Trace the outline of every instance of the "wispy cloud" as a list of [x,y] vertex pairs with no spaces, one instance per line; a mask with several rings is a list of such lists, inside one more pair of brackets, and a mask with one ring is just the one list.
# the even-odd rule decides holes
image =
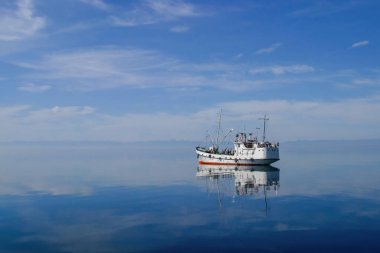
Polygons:
[[315,71],[314,67],[307,65],[291,65],[287,66],[279,65],[275,65],[273,66],[259,67],[250,70],[250,73],[255,75],[256,74],[263,74],[268,73],[276,75],[287,74],[285,73],[297,74],[311,72]]
[[351,47],[351,48],[355,48],[367,46],[369,43],[369,41],[367,40],[362,40],[364,41],[359,41],[352,44]]
[[158,13],[163,16],[170,17],[168,18],[175,17],[184,17],[195,16],[199,15],[199,13],[195,6],[193,4],[187,3],[183,1],[173,0],[151,0],[147,2],[147,4],[154,12]]
[[276,44],[272,44],[270,47],[266,48],[263,48],[256,51],[256,54],[260,54],[271,53],[278,49],[282,44],[283,43],[274,43]]
[[379,89],[380,85],[380,72],[378,72],[374,69],[370,69],[359,71],[354,70],[350,69],[345,69],[347,70],[338,71],[333,75],[331,77],[336,87],[342,88],[357,89],[368,90],[371,94],[375,91]]
[[245,79],[248,68],[244,70],[242,66],[228,64],[216,63],[201,64],[187,63],[173,57],[165,55],[159,52],[150,50],[132,49],[98,48],[100,49],[83,50],[47,55],[38,60],[32,61],[22,61],[15,63],[17,66],[30,69],[32,73],[24,78],[28,79],[32,78],[40,83],[46,83],[48,79],[50,85],[71,90],[87,90],[110,89],[122,86],[126,86],[142,88],[156,87],[171,88],[191,88],[209,86],[219,87],[217,89],[238,89],[243,86],[251,89],[261,84],[255,80]]
[[380,83],[380,78],[378,77],[373,77],[371,78],[359,78],[351,80],[350,82],[342,83],[337,84],[338,87],[343,88],[348,88],[352,89],[356,88],[361,89],[364,87],[369,88],[375,88],[379,87]]
[[31,120],[40,120],[42,119],[47,120],[52,119],[56,120],[57,118],[62,119],[71,118],[84,115],[90,114],[94,112],[96,110],[92,107],[88,106],[53,106],[55,107],[31,111],[30,110],[28,118]]
[[22,118],[32,120],[38,120],[42,118],[64,117],[64,118],[90,114],[96,111],[94,108],[89,106],[55,106],[50,108],[38,109],[34,109],[29,105],[14,105],[16,106],[0,107],[0,117],[18,118]]
[[28,83],[18,87],[19,90],[22,91],[36,93],[44,92],[50,89],[52,87],[49,85],[37,85],[33,83]]
[[175,0],[159,0],[155,1],[145,1],[136,5],[134,9],[131,10],[124,13],[124,15],[118,16],[111,16],[111,20],[114,25],[123,26],[135,26],[153,24],[163,21],[168,21],[178,19],[178,18],[198,16],[202,14],[200,10],[194,5],[183,1]]
[[0,107],[0,117],[15,117],[19,115],[21,113],[31,108],[31,106],[27,105],[16,105],[14,106]]
[[[68,86],[72,89],[100,89],[111,88],[121,86],[135,86],[142,87],[158,85],[169,85],[175,79],[169,80],[165,84],[156,82],[162,81],[162,77],[167,75],[175,65],[176,60],[162,55],[158,52],[146,50],[129,50],[107,49],[98,49],[96,50],[85,50],[56,54],[47,55],[37,62],[29,63],[16,63],[20,66],[34,70],[36,78],[54,80],[55,83],[64,82],[63,85]],[[173,72],[174,76],[179,77],[174,70]],[[145,74],[149,72],[150,76]],[[177,82],[181,82],[178,78]],[[67,83],[73,83],[69,85]]]
[[[166,90],[175,90],[180,91],[210,88],[220,90],[232,90],[236,91],[265,89],[273,90],[284,84],[294,86],[310,83],[343,87],[343,84],[351,84],[359,88],[359,82],[369,88],[376,88],[375,82],[379,79],[377,74],[373,73],[342,72],[332,73],[322,69],[317,76],[315,67],[307,64],[302,64],[254,66],[250,63],[243,62],[236,60],[232,62],[188,62],[170,55],[157,51],[132,48],[100,47],[102,48],[85,49],[47,54],[36,59],[13,62],[16,66],[29,69],[26,73],[18,77],[18,82],[23,81],[27,84],[19,86],[20,90],[32,92],[41,92],[53,87],[55,90],[86,91],[108,89],[117,89],[121,87],[131,87],[141,89],[162,88]],[[28,81],[33,79],[33,85]],[[236,55],[237,59],[243,55]],[[42,87],[47,85],[52,87]]]
[[380,84],[380,80],[379,78],[375,79],[377,78],[370,79],[372,78],[362,78],[360,79],[355,79],[354,78],[353,83],[357,85],[371,86],[376,85],[376,86]]
[[171,32],[180,33],[187,32],[189,29],[189,27],[184,25],[180,26],[175,26],[171,28],[170,29]]
[[113,25],[120,26],[124,26],[131,27],[143,25],[150,25],[158,22],[160,20],[159,19],[145,12],[143,15],[142,11],[135,9],[136,10],[129,11],[122,16],[110,16],[110,19]]
[[328,15],[348,10],[353,8],[358,5],[361,1],[334,1],[336,2],[328,1],[318,1],[314,2],[310,2],[310,5],[304,8],[298,9],[288,14],[291,15],[289,16],[296,17],[306,16],[312,17],[317,16]]
[[45,20],[43,17],[35,16],[33,10],[33,0],[17,0],[15,9],[0,9],[0,40],[7,41],[11,41],[24,39],[29,37],[35,34],[45,26]]
[[82,2],[90,5],[96,8],[103,10],[107,10],[111,9],[111,6],[108,4],[103,0],[79,0]]

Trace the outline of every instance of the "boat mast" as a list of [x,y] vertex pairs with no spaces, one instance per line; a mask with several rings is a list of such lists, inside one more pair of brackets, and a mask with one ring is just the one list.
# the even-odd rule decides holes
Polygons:
[[259,120],[263,120],[264,121],[263,136],[263,142],[265,142],[266,132],[266,121],[267,121],[270,119],[266,117],[266,113],[264,117],[265,118],[259,118]]
[[218,149],[219,147],[219,138],[221,125],[221,121],[222,109],[221,108],[219,114],[218,127],[217,136],[216,145]]

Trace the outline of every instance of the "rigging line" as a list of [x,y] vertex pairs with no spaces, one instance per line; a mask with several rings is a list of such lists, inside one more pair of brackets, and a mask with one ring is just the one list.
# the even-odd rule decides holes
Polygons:
[[221,125],[221,121],[222,109],[220,109],[219,115],[218,126],[217,137],[216,144],[218,148],[219,145],[219,138]]
[[267,121],[270,119],[266,117],[266,113],[264,116],[264,118],[259,118],[259,120],[263,120],[264,124],[263,122],[264,125],[263,132],[263,142],[265,142],[266,132],[266,121]]

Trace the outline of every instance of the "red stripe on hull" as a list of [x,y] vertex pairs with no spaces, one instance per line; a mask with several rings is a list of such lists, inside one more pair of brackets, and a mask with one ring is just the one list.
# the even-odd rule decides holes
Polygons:
[[243,166],[248,166],[259,165],[261,164],[249,163],[229,163],[215,162],[211,162],[199,161],[199,164],[202,165],[226,165]]

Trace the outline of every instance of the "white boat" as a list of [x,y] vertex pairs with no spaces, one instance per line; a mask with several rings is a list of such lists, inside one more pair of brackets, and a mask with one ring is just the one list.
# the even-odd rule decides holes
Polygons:
[[[257,137],[253,137],[253,133],[237,133],[234,143],[234,148],[219,149],[219,136],[221,115],[219,118],[219,124],[217,141],[209,147],[202,147],[200,146],[196,147],[197,158],[200,165],[220,165],[233,166],[237,167],[242,166],[269,165],[279,160],[279,143],[272,143],[265,140],[266,121],[269,120],[266,116],[261,118],[264,122],[263,138],[260,142]],[[230,132],[232,132],[232,128]]]

